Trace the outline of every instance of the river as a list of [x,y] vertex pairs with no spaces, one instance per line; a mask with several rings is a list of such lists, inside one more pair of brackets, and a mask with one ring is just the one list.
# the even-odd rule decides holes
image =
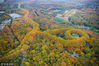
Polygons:
[[[6,24],[11,22],[11,19],[7,19],[9,20],[5,20],[1,22],[0,26],[0,30],[4,28]],[[11,13],[13,14],[8,14],[11,18],[12,16],[13,21],[15,18],[19,18],[23,16],[22,15],[15,13]]]

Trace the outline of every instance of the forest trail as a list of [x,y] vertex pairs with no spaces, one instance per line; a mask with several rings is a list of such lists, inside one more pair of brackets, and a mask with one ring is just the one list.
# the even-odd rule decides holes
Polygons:
[[[39,24],[32,20],[32,18],[30,16],[30,12],[28,10],[21,8],[22,12],[24,12],[24,16],[21,18],[25,19],[25,20],[27,23],[32,22],[33,24],[33,29],[28,33],[27,33],[21,42],[21,44],[16,48],[8,52],[7,55],[6,55],[1,58],[0,59],[0,60],[4,61],[10,59],[12,59],[20,54],[22,54],[26,53],[27,49],[29,49],[31,43],[33,42],[35,42],[33,43],[38,42],[37,40],[38,36],[40,38],[44,38],[50,40],[51,40],[57,44],[57,48],[59,48],[59,49],[63,47],[64,46],[69,47],[73,46],[80,47],[80,45],[84,44],[87,39],[89,39],[89,36],[85,33],[82,31],[78,29],[74,29],[68,28],[69,29],[66,28],[54,30],[52,31],[53,30],[47,31],[49,30],[42,32],[41,30],[40,32]],[[66,35],[65,39],[61,38],[62,37],[57,37],[56,34],[59,33],[63,33],[61,32],[65,32],[65,37]],[[73,32],[77,32],[75,33],[81,34],[81,37],[75,37],[77,38],[73,37],[72,37],[71,33]]]
[[[18,54],[26,52],[26,50],[30,47],[28,46],[29,42],[28,44],[23,44],[27,41],[25,40],[28,40],[29,37],[28,36],[35,31],[41,30],[39,28],[39,24],[33,21],[29,16],[29,11],[25,9],[21,8],[22,12],[24,12],[26,14],[22,17],[25,18],[26,21],[29,22],[27,21],[33,22],[33,27],[35,27],[31,30],[33,31],[31,31],[27,34],[26,35],[23,40],[22,40],[20,45],[15,49],[11,50],[13,51],[7,52],[9,53],[1,58],[0,59],[1,60],[7,60],[8,58],[11,59],[18,55]],[[27,39],[27,37],[28,37],[28,38]]]

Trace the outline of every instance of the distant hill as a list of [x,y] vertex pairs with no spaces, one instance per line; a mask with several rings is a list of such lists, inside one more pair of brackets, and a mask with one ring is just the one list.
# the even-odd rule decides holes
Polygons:
[[4,1],[5,0],[0,0],[0,3],[3,3]]
[[83,7],[88,7],[99,8],[99,3],[98,5],[99,1],[97,0],[0,0],[1,5],[3,3],[10,4],[14,3],[12,4],[16,3],[20,3],[20,2],[24,4],[38,3],[39,4],[55,4],[68,6],[80,7],[78,6]]

